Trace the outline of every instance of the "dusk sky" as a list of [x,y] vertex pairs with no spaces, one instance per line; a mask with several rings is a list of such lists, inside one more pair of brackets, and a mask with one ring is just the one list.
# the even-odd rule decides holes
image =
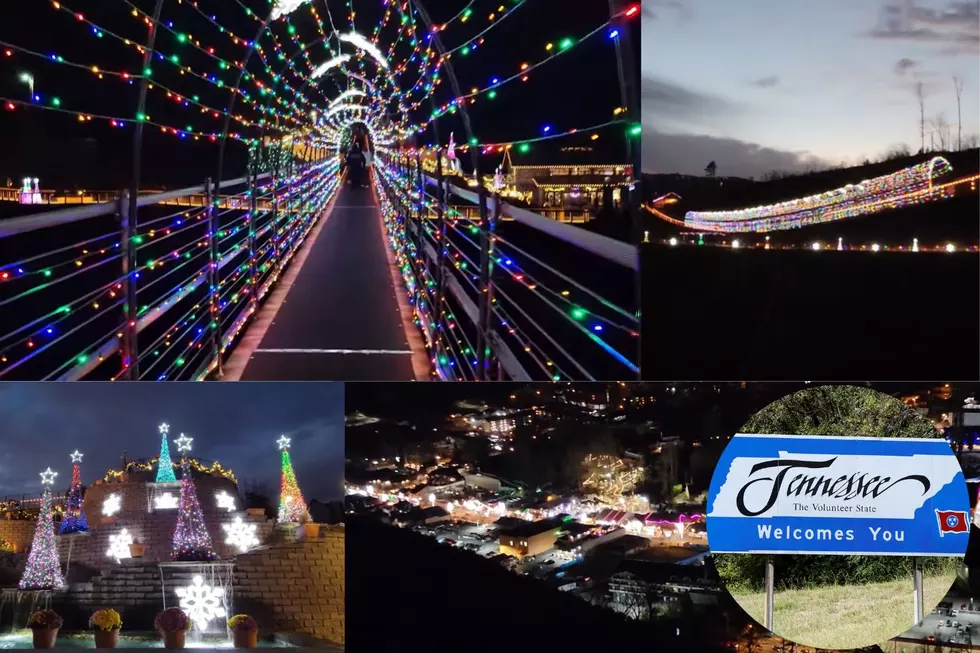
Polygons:
[[119,469],[124,449],[131,459],[156,457],[161,442],[157,426],[164,421],[170,425],[171,455],[178,459],[173,441],[182,432],[194,438],[192,455],[209,460],[217,460],[236,474],[240,482],[261,482],[273,490],[273,501],[279,497],[280,454],[275,442],[282,433],[292,438],[292,458],[299,485],[306,499],[339,500],[343,497],[344,429],[343,383],[21,383],[0,383],[0,445],[0,495],[41,494],[40,472],[49,466],[58,473],[54,489],[64,491],[70,485],[72,468],[70,454],[77,448],[83,453],[82,482],[88,486],[112,468]]
[[709,160],[717,161],[719,175],[760,176],[772,170],[796,171],[811,163],[817,167],[878,157],[895,145],[904,143],[914,152],[920,148],[919,105],[914,89],[918,80],[924,83],[927,132],[932,128],[929,121],[943,113],[955,145],[957,114],[954,74],[964,81],[961,99],[963,137],[980,133],[980,0],[741,0],[733,3],[714,0],[645,0],[642,39],[644,172],[702,174]]

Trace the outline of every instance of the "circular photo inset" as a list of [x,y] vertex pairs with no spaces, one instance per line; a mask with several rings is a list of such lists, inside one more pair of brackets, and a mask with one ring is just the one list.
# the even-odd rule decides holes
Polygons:
[[755,414],[729,442],[714,472],[708,495],[707,526],[708,544],[723,584],[745,612],[776,635],[803,645],[828,649],[851,649],[879,644],[910,630],[936,607],[957,579],[970,533],[970,504],[963,472],[950,446],[930,422],[899,400],[868,388],[838,385],[809,388],[780,399]]

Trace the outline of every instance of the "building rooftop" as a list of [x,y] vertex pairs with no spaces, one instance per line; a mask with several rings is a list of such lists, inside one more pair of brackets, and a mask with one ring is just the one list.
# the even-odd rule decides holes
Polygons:
[[532,522],[524,522],[523,524],[509,528],[501,529],[497,534],[501,536],[522,537],[532,537],[551,530],[556,530],[560,528],[562,524],[561,519],[557,518],[549,519]]

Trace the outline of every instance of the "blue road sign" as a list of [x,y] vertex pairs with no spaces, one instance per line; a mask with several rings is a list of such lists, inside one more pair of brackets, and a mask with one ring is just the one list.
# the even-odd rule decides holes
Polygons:
[[942,439],[881,438],[739,434],[729,442],[713,474],[708,497],[707,530],[709,548],[714,552],[780,554],[963,556],[970,534],[970,503],[962,469],[947,442]]

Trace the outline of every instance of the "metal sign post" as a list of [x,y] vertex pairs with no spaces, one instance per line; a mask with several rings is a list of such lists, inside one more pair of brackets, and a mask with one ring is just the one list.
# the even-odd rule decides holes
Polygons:
[[773,556],[766,556],[765,577],[765,621],[764,626],[768,631],[773,632],[774,592],[774,560]]
[[922,573],[922,569],[919,558],[913,557],[913,616],[914,622],[917,626],[923,621],[924,617],[923,577]]

